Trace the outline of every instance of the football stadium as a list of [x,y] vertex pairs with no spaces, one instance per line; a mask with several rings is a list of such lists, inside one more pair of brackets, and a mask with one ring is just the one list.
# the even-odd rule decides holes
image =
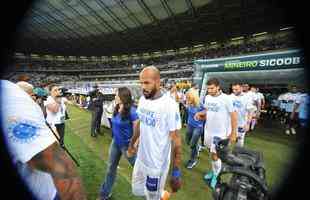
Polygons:
[[83,200],[133,200],[137,199],[158,200],[265,200],[274,198],[288,180],[302,143],[305,139],[305,131],[308,126],[309,91],[306,85],[306,62],[305,53],[298,39],[295,26],[285,20],[283,12],[270,1],[220,0],[47,0],[33,2],[17,29],[17,36],[9,66],[1,78],[1,102],[5,103],[2,109],[3,134],[7,149],[20,176],[33,196],[40,200]]

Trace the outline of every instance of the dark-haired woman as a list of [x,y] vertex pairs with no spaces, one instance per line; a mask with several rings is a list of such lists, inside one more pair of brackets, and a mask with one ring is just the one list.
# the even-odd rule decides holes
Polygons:
[[131,138],[133,134],[134,125],[138,120],[138,116],[136,112],[136,109],[133,104],[131,93],[129,89],[125,87],[122,87],[117,90],[115,97],[115,102],[116,104],[111,122],[112,122],[112,140],[109,151],[109,158],[105,180],[101,187],[100,194],[100,200],[110,199],[111,195],[112,188],[116,177],[117,172],[117,168],[120,159],[123,154],[129,162],[132,167],[135,161],[135,156],[129,158],[126,153]]

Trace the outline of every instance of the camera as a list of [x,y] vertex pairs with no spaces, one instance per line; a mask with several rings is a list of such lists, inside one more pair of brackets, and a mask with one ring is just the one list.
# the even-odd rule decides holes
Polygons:
[[[213,192],[213,199],[216,200],[266,200],[270,199],[266,182],[265,171],[262,154],[258,152],[244,148],[240,147],[235,147],[232,151],[229,147],[229,138],[224,140],[220,140],[216,146],[216,150],[220,159],[221,159],[223,163],[221,172],[218,176],[218,181],[214,191]],[[225,174],[231,174],[232,176],[228,182],[223,182],[221,177]]]
[[60,95],[57,97],[64,97],[69,93],[67,91],[69,90],[66,88],[59,88],[60,92]]
[[97,98],[100,94],[100,93],[99,89],[95,89],[95,90],[90,91],[88,94],[92,99],[95,98]]

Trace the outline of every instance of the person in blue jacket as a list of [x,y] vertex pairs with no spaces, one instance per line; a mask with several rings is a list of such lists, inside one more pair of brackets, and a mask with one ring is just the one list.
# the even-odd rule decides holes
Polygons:
[[186,143],[190,146],[191,150],[191,154],[189,159],[186,165],[186,168],[191,169],[197,164],[198,146],[198,142],[203,132],[203,128],[204,122],[203,120],[198,120],[194,119],[194,117],[196,113],[204,110],[204,108],[200,101],[197,91],[191,89],[187,92],[186,96],[187,110],[188,115],[187,122]]
[[133,166],[135,162],[136,156],[128,157],[126,152],[134,130],[137,126],[138,118],[136,111],[136,109],[133,104],[131,93],[129,89],[125,87],[121,87],[116,91],[115,100],[116,105],[114,109],[113,116],[111,120],[112,128],[112,141],[110,145],[108,165],[104,182],[101,187],[100,194],[100,199],[103,200],[109,199],[111,196],[112,188],[116,177],[118,164],[122,155],[128,160],[131,166]]

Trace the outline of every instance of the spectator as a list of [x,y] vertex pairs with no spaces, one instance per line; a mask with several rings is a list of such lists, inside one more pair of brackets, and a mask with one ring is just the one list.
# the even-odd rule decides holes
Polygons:
[[52,83],[49,87],[49,91],[50,95],[44,103],[44,105],[46,108],[47,117],[46,118],[47,123],[51,125],[51,127],[55,126],[58,133],[59,133],[60,139],[60,145],[64,145],[65,124],[65,119],[66,105],[64,104],[70,103],[66,98],[62,97],[61,91],[60,90],[58,86]]

